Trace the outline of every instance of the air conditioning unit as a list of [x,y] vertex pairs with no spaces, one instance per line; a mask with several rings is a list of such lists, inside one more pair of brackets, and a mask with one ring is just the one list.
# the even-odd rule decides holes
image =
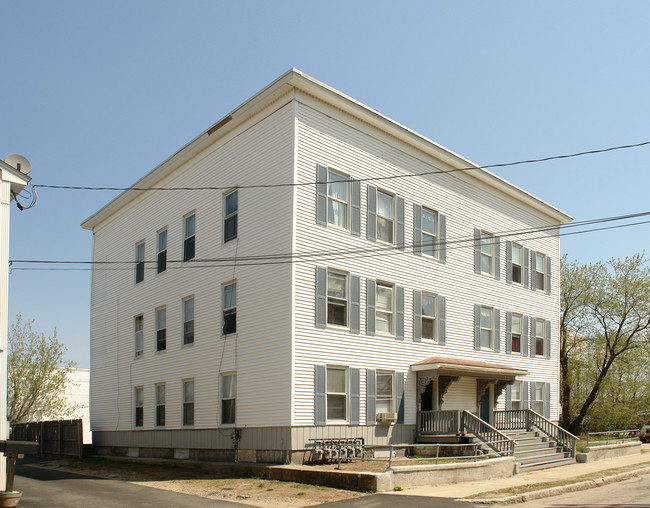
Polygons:
[[386,424],[395,423],[397,420],[397,413],[391,412],[388,412],[384,413],[377,413],[376,418],[378,423],[388,423]]

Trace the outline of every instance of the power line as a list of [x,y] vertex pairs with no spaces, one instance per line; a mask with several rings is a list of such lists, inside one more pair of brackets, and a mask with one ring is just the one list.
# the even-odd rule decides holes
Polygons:
[[[641,143],[630,144],[560,155],[550,156],[541,158],[522,160],[513,162],[458,168],[447,170],[436,170],[419,173],[351,179],[345,181],[357,181],[362,182],[387,180],[416,177],[437,174],[442,174],[491,168],[499,168],[526,164],[530,164],[577,157],[645,146],[650,145],[650,141],[640,142]],[[227,190],[235,188],[242,189],[286,187],[296,187],[323,184],[327,184],[328,182],[309,181],[311,182],[299,182],[285,183],[218,186],[183,187],[114,187],[74,186],[39,184],[32,185],[32,189],[43,188],[62,190],[118,191],[183,191],[206,190]]]

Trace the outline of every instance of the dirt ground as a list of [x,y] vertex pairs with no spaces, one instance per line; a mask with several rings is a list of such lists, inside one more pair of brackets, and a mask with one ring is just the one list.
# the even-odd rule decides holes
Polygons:
[[[215,472],[193,470],[187,467],[181,467],[126,463],[97,458],[85,459],[60,459],[38,464],[39,466],[69,472],[125,481],[140,485],[214,499],[233,501],[266,508],[302,507],[360,497],[370,493],[365,493],[299,483],[269,480],[259,477],[237,478]],[[367,462],[364,464],[380,464],[382,472],[387,464]],[[325,469],[333,469],[333,466],[316,466]]]

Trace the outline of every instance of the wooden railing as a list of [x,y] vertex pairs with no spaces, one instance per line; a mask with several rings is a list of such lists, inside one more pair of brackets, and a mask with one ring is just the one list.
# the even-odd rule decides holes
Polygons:
[[561,445],[565,451],[574,459],[576,455],[576,445],[577,437],[567,431],[529,408],[521,410],[494,411],[495,425],[499,430],[516,430],[537,431]]
[[515,446],[515,441],[510,438],[469,411],[463,410],[462,415],[463,426],[466,434],[468,431],[474,434],[476,438],[483,442],[501,455],[506,456],[514,456]]
[[423,434],[454,435],[461,435],[460,416],[460,412],[455,410],[449,410],[447,411],[418,411],[418,433]]

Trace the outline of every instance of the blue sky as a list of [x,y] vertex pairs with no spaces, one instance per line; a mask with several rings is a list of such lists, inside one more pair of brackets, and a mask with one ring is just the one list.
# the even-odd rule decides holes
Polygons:
[[[17,151],[31,159],[33,184],[128,186],[285,71],[293,66],[481,165],[576,152],[650,140],[650,37],[647,27],[650,3],[643,1],[606,2],[364,1],[119,1],[40,1],[0,2],[0,63],[0,158]],[[648,211],[650,146],[560,161],[501,169],[495,172],[580,220]],[[92,235],[78,224],[114,197],[116,193],[41,189],[36,207],[23,212],[12,207],[10,259],[90,260]],[[9,321],[18,313],[36,320],[36,328],[50,334],[55,325],[71,359],[88,368],[90,273],[86,271],[11,271]],[[650,224],[563,238],[563,252],[584,263],[648,251]]]

